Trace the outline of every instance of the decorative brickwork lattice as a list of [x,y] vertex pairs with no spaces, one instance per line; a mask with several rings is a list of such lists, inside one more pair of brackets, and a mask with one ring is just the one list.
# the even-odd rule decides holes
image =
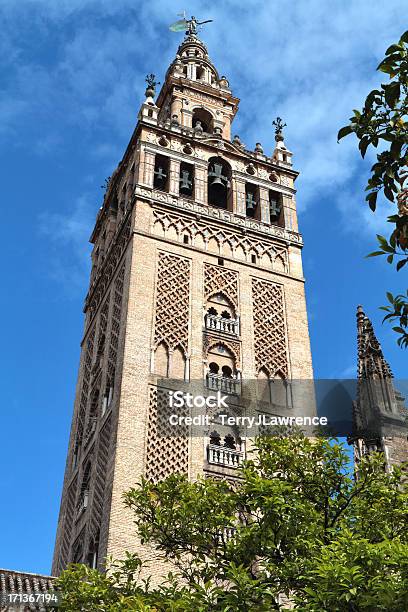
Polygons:
[[98,443],[96,470],[93,498],[91,525],[91,532],[96,533],[100,528],[103,506],[105,486],[107,466],[109,453],[111,430],[111,417],[109,417],[100,432]]
[[[253,236],[249,236],[222,228],[217,225],[211,225],[206,221],[202,222],[156,210],[154,214],[154,232],[162,234],[166,237],[175,236],[181,243],[186,232],[191,238],[191,244],[208,250],[210,241],[215,241],[219,255],[230,256],[242,260],[250,260],[250,255],[256,255],[261,266],[287,272],[289,271],[287,246],[267,239],[258,239]],[[283,228],[276,228],[276,231],[284,232]]]
[[75,516],[75,504],[77,488],[78,479],[77,475],[69,487],[67,492],[63,532],[63,536],[59,564],[60,568],[66,567],[68,560],[72,530]]
[[263,367],[271,378],[280,373],[285,379],[288,375],[288,362],[287,358],[283,290],[283,286],[257,279],[252,279],[252,286],[253,317],[254,333],[255,366],[257,374]]
[[155,330],[154,343],[156,347],[163,341],[168,348],[173,350],[179,345],[186,356],[188,352],[189,338],[189,313],[191,264],[189,260],[171,254],[160,252],[157,276]]
[[129,216],[122,227],[116,240],[109,251],[105,261],[92,284],[85,302],[85,309],[89,311],[89,320],[91,320],[106,291],[108,286],[112,279],[116,268],[127,246],[131,233],[131,218]]
[[204,288],[205,300],[218,293],[222,293],[226,298],[230,300],[233,305],[238,309],[238,273],[220,266],[209,264],[205,264],[204,269]]
[[[175,409],[170,407],[168,400],[168,391],[157,387],[149,386],[149,405],[148,434],[146,452],[146,478],[155,482],[159,481],[174,473],[188,474],[188,458],[189,430],[188,426],[182,426],[176,433],[181,435],[172,436],[169,428],[168,419]],[[178,409],[178,415],[187,417],[187,409]]]
[[121,317],[123,294],[124,281],[125,265],[123,265],[116,278],[114,288],[113,306],[112,315],[112,322],[109,347],[108,362],[108,376],[111,382],[113,383],[115,373],[119,340]]
[[80,397],[80,402],[77,420],[77,429],[74,453],[78,458],[81,447],[83,438],[85,419],[89,395],[90,393],[90,386],[93,360],[96,325],[94,325],[90,331],[87,338],[86,345],[83,370],[83,376]]

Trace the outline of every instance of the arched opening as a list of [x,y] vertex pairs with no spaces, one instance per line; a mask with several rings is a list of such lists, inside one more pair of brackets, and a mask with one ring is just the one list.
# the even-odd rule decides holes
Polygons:
[[271,381],[271,393],[272,403],[280,407],[285,408],[288,406],[288,385],[286,380],[281,373],[277,373]]
[[171,378],[184,380],[185,376],[185,358],[184,353],[180,347],[177,347],[174,351],[172,355],[171,372]]
[[208,360],[209,362],[207,378],[207,385],[210,389],[230,394],[239,394],[239,383],[236,370],[235,357],[231,351],[222,342],[210,347],[208,354]]
[[283,208],[282,203],[282,194],[273,190],[269,190],[269,198],[270,218],[271,224],[283,226],[282,217],[282,212]]
[[219,370],[219,365],[215,362],[211,362],[209,365],[209,367],[210,373],[214,374],[218,374]]
[[205,328],[229,334],[239,335],[239,322],[235,312],[235,309],[228,299],[221,293],[217,293],[207,299],[205,317]]
[[258,373],[257,382],[257,396],[258,400],[263,402],[270,403],[271,401],[271,396],[270,381],[269,376],[266,370],[262,368]]
[[208,179],[208,203],[212,206],[224,209],[228,209],[231,187],[231,168],[229,164],[219,157],[214,157],[209,160]]
[[194,165],[183,162],[180,165],[180,169],[179,190],[181,195],[189,197],[193,196],[194,190]]
[[98,561],[99,536],[99,530],[96,535],[91,539],[89,544],[87,557],[86,559],[86,563],[89,567],[93,569],[97,569]]
[[169,179],[169,158],[165,156],[160,155],[156,155],[155,160],[153,187],[162,191],[168,191]]
[[163,342],[157,346],[155,353],[155,361],[154,359],[155,366],[154,370],[157,375],[166,378],[168,377],[168,369],[169,357],[167,348]]
[[259,199],[259,190],[257,186],[251,183],[246,183],[245,187],[246,197],[246,215],[250,217],[255,217],[258,205]]
[[230,366],[227,365],[223,365],[221,369],[223,377],[226,378],[232,378],[232,370]]
[[213,117],[211,113],[203,108],[196,108],[193,112],[192,125],[193,129],[197,127],[198,121],[203,131],[210,134],[213,133]]
[[196,69],[196,79],[199,80],[205,80],[205,69],[201,66],[197,66]]

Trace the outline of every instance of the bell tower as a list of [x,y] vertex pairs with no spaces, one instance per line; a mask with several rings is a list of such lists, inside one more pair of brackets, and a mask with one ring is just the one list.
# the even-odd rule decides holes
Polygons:
[[77,387],[52,572],[57,575],[70,562],[82,562],[101,569],[108,554],[120,559],[128,549],[152,556],[137,543],[132,514],[123,506],[122,495],[144,476],[156,481],[178,471],[193,479],[199,475],[236,479],[236,469],[245,457],[249,442],[242,431],[216,424],[202,437],[192,437],[187,426],[183,436],[160,436],[159,425],[169,412],[164,381],[201,381],[209,392],[220,391],[231,398],[231,410],[239,415],[242,408],[242,381],[256,381],[259,389],[258,410],[273,413],[277,407],[291,414],[293,402],[292,379],[313,379],[301,257],[302,238],[298,230],[294,183],[298,173],[293,169],[291,152],[285,146],[282,120],[275,121],[275,149],[266,153],[259,141],[251,150],[231,131],[239,100],[233,95],[227,78],[219,75],[196,31],[197,21],[192,19],[157,97],[155,75],[148,75],[145,101],[141,105],[137,124],[123,157],[111,177],[90,239],[93,245],[91,280],[85,302],[85,322]]

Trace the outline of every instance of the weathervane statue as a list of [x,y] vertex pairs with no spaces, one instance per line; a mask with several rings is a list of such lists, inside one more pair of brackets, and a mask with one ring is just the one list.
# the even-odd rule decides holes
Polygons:
[[193,16],[188,21],[184,10],[183,14],[179,15],[183,18],[177,21],[168,27],[170,30],[176,32],[185,30],[186,35],[191,36],[196,36],[198,31],[199,27],[214,20],[210,19],[210,20],[199,21]]

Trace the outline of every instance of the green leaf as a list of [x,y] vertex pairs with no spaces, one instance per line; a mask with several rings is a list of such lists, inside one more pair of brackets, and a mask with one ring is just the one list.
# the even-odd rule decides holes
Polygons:
[[373,257],[381,255],[384,255],[384,252],[382,251],[375,251],[370,253],[365,256],[366,258]]
[[360,141],[359,146],[362,158],[364,158],[366,153],[366,151],[370,143],[370,139],[369,138],[364,136]]
[[397,81],[395,81],[385,86],[384,85],[385,99],[388,105],[392,108],[394,108],[396,102],[399,98],[400,94],[400,83]]
[[386,291],[386,295],[388,300],[391,304],[394,304],[394,298],[392,294],[393,293],[387,292]]
[[353,127],[349,125],[350,126],[346,126],[340,129],[337,136],[337,141],[338,141],[347,135],[353,132],[355,132],[354,131]]

